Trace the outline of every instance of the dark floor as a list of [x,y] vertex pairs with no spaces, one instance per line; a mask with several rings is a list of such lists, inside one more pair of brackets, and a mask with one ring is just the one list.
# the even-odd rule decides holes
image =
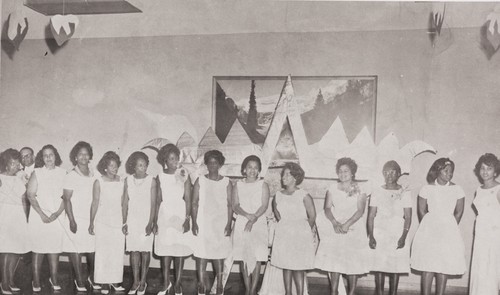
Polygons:
[[[42,278],[41,279],[42,291],[34,294],[44,295],[49,294],[62,295],[85,294],[81,292],[77,293],[74,286],[72,272],[69,263],[61,262],[59,272],[59,282],[62,287],[62,291],[53,292],[48,281],[48,264],[45,259],[43,266]],[[21,292],[15,294],[29,295],[33,294],[31,283],[31,265],[29,261],[29,256],[28,259],[20,261],[15,278],[16,285],[21,288]],[[151,295],[156,294],[162,287],[162,281],[161,270],[154,268],[148,272],[148,285],[146,294]],[[244,294],[244,288],[243,283],[238,273],[232,273],[226,285],[224,295],[231,295]],[[309,278],[309,295],[329,294],[329,288],[327,278]],[[190,270],[186,270],[183,275],[183,282],[182,280],[184,294],[196,294],[196,276],[194,271]],[[130,267],[125,267],[124,281],[123,284],[127,292],[117,292],[113,291],[109,294],[126,294],[132,283],[132,276]],[[375,290],[367,288],[358,288],[357,295],[373,295]],[[410,291],[400,291],[399,295],[416,295],[420,292]],[[463,295],[463,292],[451,292],[454,290],[448,290],[447,295],[459,294]],[[87,294],[102,294],[98,291],[92,292],[90,290]],[[213,281],[213,275],[209,278]],[[170,294],[174,294],[172,289]]]

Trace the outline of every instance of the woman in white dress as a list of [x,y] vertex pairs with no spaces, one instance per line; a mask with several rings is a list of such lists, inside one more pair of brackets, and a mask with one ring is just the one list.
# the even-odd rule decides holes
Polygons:
[[407,245],[406,240],[411,223],[412,214],[411,201],[411,191],[398,184],[398,180],[401,175],[401,169],[398,163],[394,161],[388,161],[383,168],[383,175],[385,179],[385,184],[374,189],[370,198],[368,214],[368,227],[369,245],[372,250],[373,262],[371,270],[375,272],[376,295],[383,295],[385,274],[389,274],[389,295],[396,295],[398,287],[400,273],[409,273],[410,269],[409,252],[409,245]]
[[123,281],[123,259],[125,244],[125,236],[122,231],[122,226],[125,225],[122,212],[122,199],[124,196],[124,181],[117,174],[121,162],[119,157],[115,152],[109,151],[103,155],[96,168],[102,175],[95,180],[93,187],[93,197],[90,212],[90,223],[88,231],[91,235],[95,235],[95,252],[94,279],[96,283],[105,284],[100,292],[107,295],[112,287],[116,291],[124,291],[124,287],[117,285]]
[[158,192],[156,206],[157,226],[158,224],[157,234],[155,241],[155,254],[161,257],[162,261],[164,285],[158,295],[166,295],[172,287],[172,282],[170,282],[170,266],[173,259],[175,270],[175,281],[174,288],[175,294],[182,294],[181,280],[184,263],[185,258],[193,253],[192,246],[193,240],[193,236],[190,230],[191,202],[191,179],[186,169],[179,167],[180,150],[174,144],[168,144],[161,148],[158,154],[157,159],[164,170],[158,174]]
[[470,279],[470,295],[498,295],[500,283],[500,182],[496,179],[500,173],[500,161],[495,155],[488,153],[480,157],[475,167],[474,171],[481,185],[476,191],[475,197],[473,204],[478,214],[476,220],[473,252]]
[[436,275],[436,295],[444,295],[448,275],[461,275],[466,271],[465,252],[465,246],[458,225],[462,217],[464,207],[465,193],[461,187],[451,182],[455,166],[449,158],[440,158],[434,162],[429,171],[426,179],[428,184],[423,186],[419,193],[418,200],[418,216],[421,221],[413,240],[410,260],[411,268],[422,272],[422,295],[431,295],[432,281]]
[[269,202],[269,187],[263,180],[259,180],[259,174],[261,170],[261,161],[257,156],[252,155],[245,158],[241,166],[241,173],[246,178],[235,183],[232,192],[232,204],[234,212],[237,214],[233,232],[233,256],[235,261],[242,261],[241,270],[243,277],[247,295],[251,294],[255,295],[257,291],[257,285],[260,275],[260,271],[261,263],[267,261],[268,257],[268,240],[267,223],[264,214],[267,210]]
[[0,244],[0,267],[2,275],[2,281],[0,287],[2,294],[11,294],[20,290],[14,283],[14,278],[15,270],[21,254],[29,252],[27,240],[29,240],[27,222],[25,212],[26,207],[23,205],[25,198],[26,188],[22,179],[15,175],[20,169],[21,154],[16,150],[12,149],[8,149],[0,154],[0,236],[2,240]]
[[[68,227],[63,238],[63,251],[68,253],[75,275],[74,283],[77,291],[82,292],[86,291],[85,282],[88,281],[90,286],[97,290],[100,290],[100,286],[93,283],[91,278],[93,274],[93,265],[95,253],[95,237],[88,233],[90,208],[92,200],[92,195],[93,185],[95,181],[94,171],[89,165],[89,161],[92,160],[93,152],[91,145],[86,142],[80,141],[71,149],[69,159],[75,167],[65,177],[63,196]],[[88,272],[87,279],[85,280],[81,261],[82,255],[86,255],[88,267]]]
[[277,192],[272,201],[273,211],[277,221],[271,258],[271,264],[283,270],[283,278],[286,295],[292,295],[292,277],[295,284],[296,295],[304,295],[304,283],[305,271],[314,268],[314,256],[315,252],[314,235],[312,230],[315,225],[316,213],[312,197],[305,191],[298,187],[304,179],[305,175],[304,171],[297,163],[286,163],[283,168],[281,174],[281,181],[283,190]]
[[217,283],[216,294],[223,294],[223,279],[222,281],[224,259],[230,255],[231,249],[231,241],[230,239],[232,218],[233,214],[231,202],[231,185],[228,178],[219,174],[219,169],[224,165],[225,159],[222,153],[217,150],[212,150],[205,153],[204,158],[204,162],[208,169],[208,174],[200,176],[196,181],[194,185],[192,201],[192,232],[196,236],[194,240],[196,244],[193,255],[197,258],[196,265],[198,276],[198,293],[205,294],[206,286],[206,267],[208,260],[211,260],[216,274]]
[[341,274],[345,274],[348,282],[348,294],[351,295],[355,293],[357,281],[357,276],[369,272],[369,251],[364,214],[369,193],[368,185],[363,185],[355,180],[358,165],[350,158],[342,158],[337,161],[336,170],[338,181],[330,186],[327,191],[324,206],[324,213],[320,217],[317,222],[320,241],[315,260],[315,267],[322,270],[327,271],[330,280],[331,294],[337,294],[339,286],[339,279]]
[[45,253],[47,254],[50,268],[50,276],[49,281],[52,287],[56,291],[61,290],[57,277],[58,271],[59,254],[62,252],[62,247],[64,231],[63,221],[60,217],[64,210],[64,204],[62,199],[63,193],[63,187],[66,171],[58,166],[63,163],[56,148],[51,145],[45,145],[37,154],[35,160],[35,170],[32,174],[28,183],[27,192],[30,203],[34,211],[30,212],[28,225],[31,243],[29,248],[33,251],[32,258],[33,280],[32,286],[35,293],[41,291],[40,276],[41,267]]
[[122,228],[123,232],[126,236],[126,251],[130,253],[131,263],[134,281],[128,294],[136,294],[141,295],[145,294],[147,286],[147,277],[153,245],[155,227],[156,199],[156,182],[151,175],[146,174],[149,163],[149,159],[145,153],[137,151],[131,154],[126,163],[126,172],[130,175],[126,178],[125,185],[125,196],[122,204],[124,224]]

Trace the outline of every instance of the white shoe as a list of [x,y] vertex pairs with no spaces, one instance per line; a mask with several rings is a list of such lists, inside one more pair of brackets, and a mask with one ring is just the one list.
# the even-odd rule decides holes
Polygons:
[[156,294],[158,295],[167,295],[169,291],[172,286],[172,284],[173,283],[169,282],[169,286],[165,289],[167,290],[160,291]]
[[147,283],[146,282],[143,290],[139,290],[138,288],[137,292],[137,295],[144,295],[146,292],[147,287]]
[[76,280],[74,280],[74,282],[77,292],[87,292],[87,290],[85,286],[81,287],[78,284]]
[[33,292],[40,292],[41,291],[41,287],[34,287],[34,285],[32,281],[32,288]]
[[121,286],[115,286],[114,284],[110,284],[110,290],[112,287],[115,291],[120,292],[126,291],[125,290],[125,288]]
[[61,286],[59,285],[54,285],[52,282],[51,278],[49,278],[49,282],[51,285],[54,291],[59,291],[61,290]]
[[93,283],[90,278],[89,276],[88,279],[89,280],[87,280],[90,286],[93,290],[100,290],[102,289],[101,285]]

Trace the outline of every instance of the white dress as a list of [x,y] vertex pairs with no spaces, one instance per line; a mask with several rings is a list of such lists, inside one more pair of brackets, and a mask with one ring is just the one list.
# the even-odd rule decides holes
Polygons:
[[500,205],[497,197],[500,191],[500,184],[492,188],[488,189],[478,188],[473,203],[478,212],[476,220],[473,253],[470,278],[470,295],[497,295],[500,287]]
[[127,177],[127,184],[129,200],[128,207],[127,223],[128,225],[128,234],[126,237],[126,251],[135,251],[148,252],[152,251],[154,236],[152,233],[146,237],[146,227],[149,223],[151,208],[151,187],[154,180],[152,176],[148,175],[143,179],[137,179],[132,175]]
[[308,221],[304,200],[308,193],[299,188],[291,195],[284,194],[280,191],[277,192],[275,198],[276,208],[279,213],[281,218],[276,226],[274,239],[271,258],[271,264],[281,269],[294,270],[306,270],[314,268],[314,257],[316,249],[314,243],[314,235]]
[[[317,224],[320,241],[315,260],[315,268],[330,272],[335,272],[350,275],[354,275],[367,273],[370,267],[369,248],[366,227],[366,213],[350,227],[348,234],[339,234],[335,233],[332,223],[328,220],[323,209],[317,219]],[[338,183],[334,183],[328,189],[332,197],[332,205],[331,209],[334,217],[338,222],[343,223],[352,217],[358,209],[357,204],[361,194],[357,196],[350,196],[345,192],[338,189]],[[361,193],[370,195],[369,184],[359,185]]]
[[0,179],[1,183],[0,190],[0,235],[1,239],[0,246],[0,253],[14,253],[21,254],[29,251],[29,245],[27,242],[29,239],[27,222],[22,201],[23,196],[26,190],[23,180],[17,176],[9,176],[0,174]]
[[[236,215],[236,220],[232,236],[233,240],[233,254],[234,260],[247,262],[249,271],[253,270],[257,261],[262,262],[267,261],[268,257],[268,237],[267,222],[265,216],[262,216],[254,223],[250,232],[244,232],[248,219],[241,215]],[[262,190],[264,182],[263,179],[252,183],[247,183],[243,181],[238,181],[236,185],[238,192],[240,207],[248,213],[253,214],[262,206]]]
[[419,196],[427,200],[428,212],[423,218],[414,237],[411,252],[411,268],[421,271],[441,273],[451,275],[461,275],[466,271],[465,252],[465,246],[458,225],[454,216],[454,210],[456,206],[457,200],[465,197],[465,193],[461,187],[457,185],[437,185],[426,185],[422,187]]
[[100,184],[100,198],[94,227],[96,243],[95,250],[95,264],[94,275],[96,283],[120,283],[123,279],[123,260],[125,244],[125,236],[122,231],[122,210],[121,201],[125,183],[121,180],[116,182],[104,181],[101,177],[97,177]]
[[[62,253],[63,236],[65,231],[63,223],[65,218],[62,214],[55,220],[50,223],[43,223],[41,217],[35,210],[31,210],[28,224],[31,243],[29,248],[35,253]],[[53,169],[44,168],[36,168],[34,172],[36,176],[38,185],[36,197],[41,210],[49,217],[59,209],[62,201],[64,179],[66,175],[66,171],[58,166]]]
[[231,251],[231,241],[230,237],[225,236],[225,229],[227,222],[228,203],[227,188],[229,182],[228,178],[224,177],[218,181],[211,180],[204,176],[199,176],[199,205],[197,219],[199,230],[198,234],[195,238],[194,251],[194,256],[199,258],[208,259],[223,259],[229,256]]
[[184,200],[184,185],[187,178],[187,173],[185,177],[175,174],[161,173],[158,175],[162,194],[162,199],[158,214],[158,232],[155,238],[155,254],[159,256],[163,256],[184,257],[192,254],[193,236],[191,231],[183,233],[183,225],[186,215],[186,204]]
[[63,240],[63,251],[71,253],[88,253],[95,252],[95,236],[89,234],[88,229],[90,222],[90,211],[93,195],[93,185],[96,179],[92,170],[90,170],[89,176],[83,175],[76,165],[66,176],[63,189],[72,191],[71,201],[73,214],[77,227],[77,233],[70,232],[69,221],[66,214],[65,225],[65,234]]
[[369,206],[377,208],[377,212],[374,221],[374,237],[376,241],[376,249],[370,251],[372,255],[373,259],[371,270],[375,271],[391,273],[408,273],[410,270],[410,244],[407,239],[403,248],[397,250],[397,245],[404,229],[404,208],[411,208],[411,191],[393,190],[387,190],[381,187],[377,187],[372,193]]

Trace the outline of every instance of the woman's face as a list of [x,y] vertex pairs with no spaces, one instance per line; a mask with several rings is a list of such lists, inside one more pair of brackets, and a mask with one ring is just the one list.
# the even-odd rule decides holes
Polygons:
[[117,175],[118,169],[119,168],[117,162],[114,160],[110,160],[107,166],[105,171],[109,177],[113,177]]
[[399,174],[397,170],[392,168],[388,168],[388,169],[383,170],[383,174],[385,181],[386,185],[389,185],[396,184],[400,175]]
[[442,169],[440,170],[437,177],[442,183],[446,183],[450,181],[453,177],[453,169],[451,165],[447,165]]
[[207,164],[207,168],[210,173],[217,173],[221,166],[217,159],[210,157],[208,160]]
[[496,178],[495,171],[494,167],[486,165],[485,163],[482,163],[479,172],[480,176],[483,181],[488,181],[493,180]]
[[166,164],[169,169],[175,169],[178,167],[179,161],[179,156],[178,156],[174,153],[169,153],[166,159]]
[[54,152],[51,148],[47,148],[42,151],[42,154],[45,167],[50,168],[55,168],[56,156]]
[[147,162],[142,158],[138,158],[136,162],[135,169],[134,167],[135,173],[135,174],[139,175],[143,175],[146,174],[146,173],[148,166]]
[[88,164],[90,160],[90,156],[88,151],[87,148],[81,148],[78,152],[76,156],[77,165],[84,166],[88,165]]
[[282,182],[285,187],[294,186],[296,182],[296,180],[290,172],[290,170],[289,169],[285,169],[283,172],[282,178]]
[[341,182],[346,182],[351,181],[353,177],[350,167],[347,165],[341,165],[338,170],[337,175],[338,173],[338,177]]
[[259,173],[259,164],[255,161],[249,161],[246,166],[244,170],[246,177],[251,178],[257,178]]
[[12,176],[16,174],[20,169],[20,161],[17,159],[11,159],[7,162],[6,167],[6,174]]

